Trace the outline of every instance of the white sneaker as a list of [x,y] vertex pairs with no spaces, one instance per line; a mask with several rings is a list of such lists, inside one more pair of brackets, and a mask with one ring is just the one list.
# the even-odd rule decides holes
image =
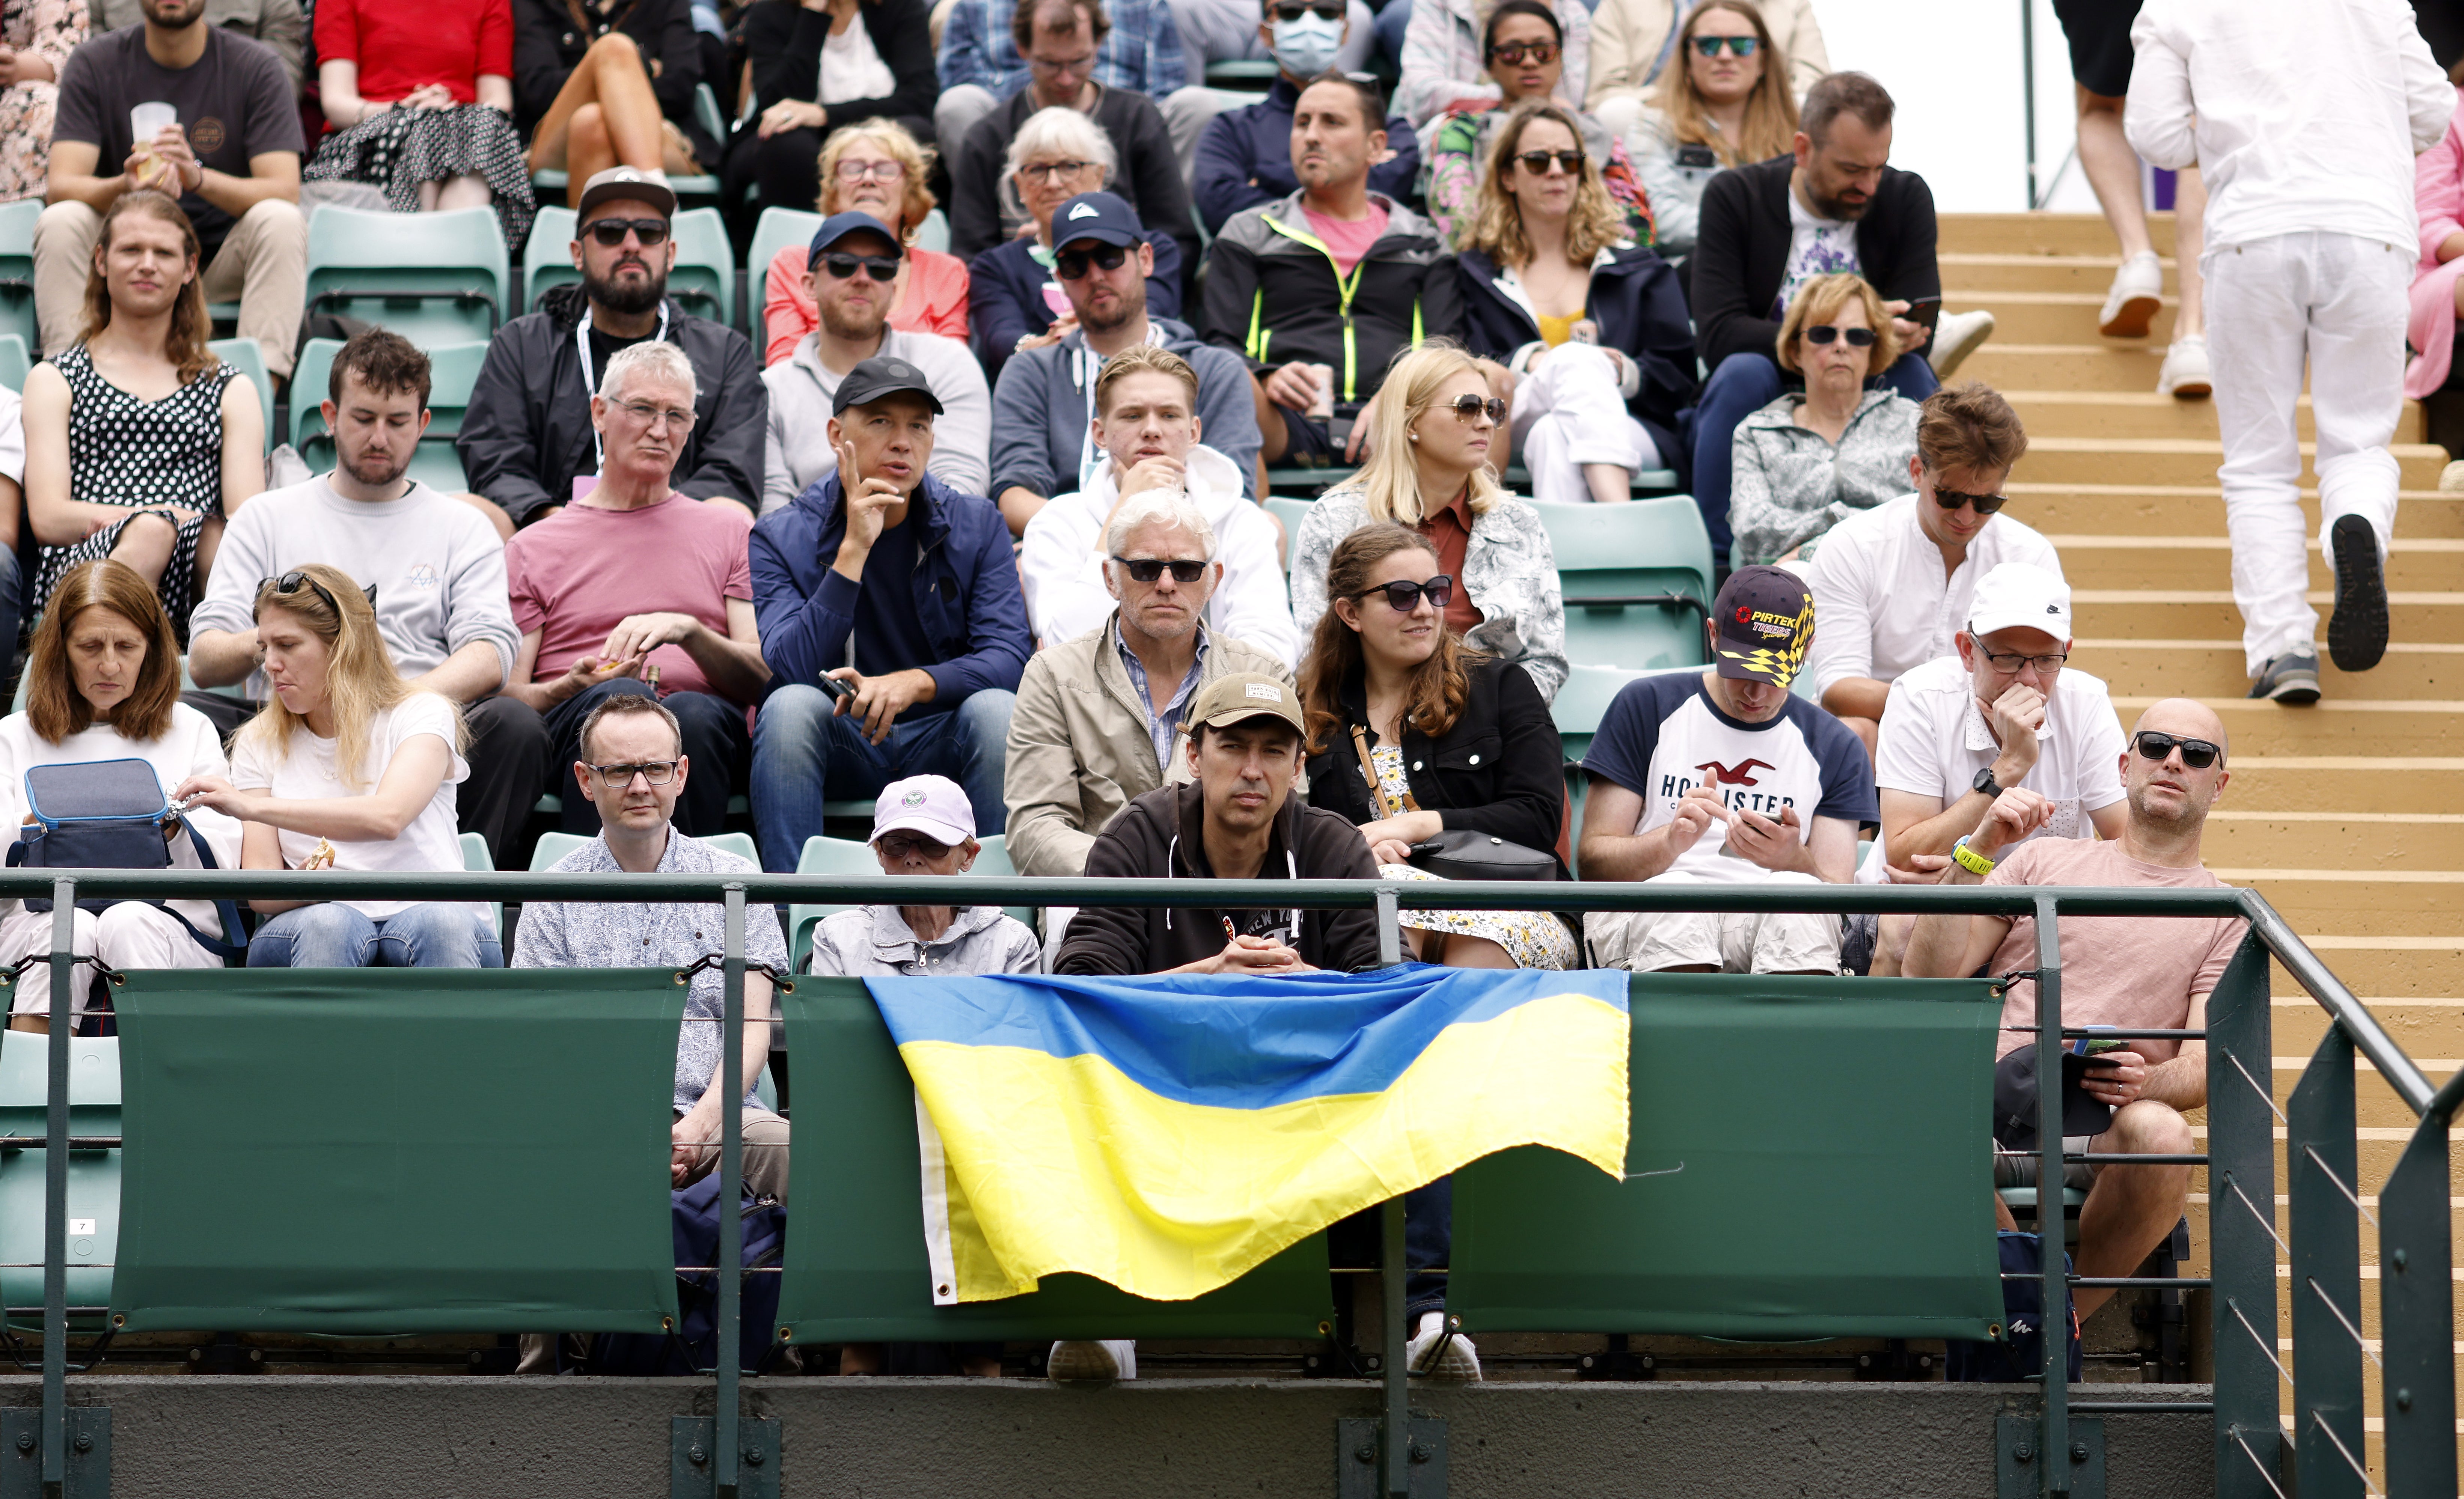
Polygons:
[[1047,1379],[1061,1383],[1107,1385],[1117,1380],[1136,1378],[1135,1340],[1055,1341],[1047,1357]]
[[1991,311],[1978,311],[1942,315],[1928,348],[1928,361],[1940,380],[1948,381],[1963,362],[1988,340],[1995,329],[1995,320]]
[[1447,1380],[1477,1381],[1483,1377],[1474,1344],[1461,1334],[1448,1331],[1443,1312],[1423,1312],[1418,1331],[1406,1345],[1406,1366],[1409,1376]]
[[2198,334],[2176,339],[2168,347],[2160,371],[2157,392],[2187,400],[2209,397],[2212,392],[2211,366],[2204,338]]
[[2151,251],[2124,259],[2117,270],[2109,293],[2099,317],[2099,332],[2105,337],[2134,339],[2146,337],[2161,306],[2163,276],[2159,256]]

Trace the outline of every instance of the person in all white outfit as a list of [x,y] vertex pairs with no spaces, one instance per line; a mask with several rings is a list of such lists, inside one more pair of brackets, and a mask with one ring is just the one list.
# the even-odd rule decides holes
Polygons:
[[[0,720],[0,802],[16,827],[30,817],[24,776],[37,766],[143,759],[166,791],[196,775],[228,774],[220,738],[204,715],[181,703],[178,654],[172,627],[150,584],[121,562],[104,559],[79,564],[62,577],[32,642],[26,668],[28,708]],[[165,909],[130,899],[95,914],[80,909],[73,916],[73,951],[115,969],[219,967],[221,959],[195,940],[194,932],[220,933],[220,919],[212,901],[180,899]],[[236,820],[203,807],[187,813],[166,840],[173,869],[203,868],[189,832],[206,841],[219,868],[238,868],[242,832]],[[21,901],[10,900],[0,917],[0,964],[51,950],[54,914],[29,912]],[[9,1029],[49,1032],[50,965],[33,964],[17,981]],[[81,973],[71,985],[71,1016],[83,1015],[89,984]]]
[[1282,545],[1272,519],[1245,496],[1243,474],[1231,459],[1201,443],[1198,376],[1182,356],[1154,344],[1137,344],[1112,355],[1093,381],[1091,436],[1102,454],[1083,491],[1055,497],[1028,521],[1019,557],[1020,570],[1034,634],[1044,644],[1058,644],[1101,628],[1118,602],[1107,573],[1127,565],[1111,560],[1118,540],[1155,507],[1136,503],[1140,496],[1185,496],[1212,527],[1217,583],[1201,617],[1210,630],[1234,636],[1296,667],[1301,637],[1291,616],[1281,562]]
[[2307,365],[2317,433],[2315,469],[2321,498],[2321,546],[2335,579],[2335,606],[2327,627],[2329,655],[2341,671],[2367,671],[2384,655],[2388,628],[2384,564],[2397,507],[2399,466],[2387,447],[2401,411],[2408,295],[2416,240],[2411,159],[2441,140],[2455,99],[2403,0],[2352,0],[2327,7],[2292,0],[2147,0],[2131,29],[2135,56],[2123,123],[2132,147],[2160,167],[2199,166],[2210,191],[2202,264],[2208,295],[2209,344],[2223,447],[2222,481],[2252,696],[2305,704],[2320,695],[2300,482],[2297,405]]

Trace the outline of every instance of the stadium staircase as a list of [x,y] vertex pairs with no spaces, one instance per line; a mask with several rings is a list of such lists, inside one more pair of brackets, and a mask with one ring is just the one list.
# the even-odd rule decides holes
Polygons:
[[[2389,565],[2393,643],[2375,672],[2347,676],[2322,661],[2322,701],[2304,709],[2247,700],[2217,469],[2221,453],[2212,404],[2153,393],[2176,291],[2169,214],[2155,225],[2167,274],[2167,303],[2145,346],[2099,338],[2094,320],[2118,259],[2110,231],[2094,215],[2011,214],[1946,216],[1940,245],[1947,309],[1991,308],[1998,332],[1961,372],[2005,391],[2026,422],[2032,447],[2010,483],[2011,511],[2055,541],[2076,596],[2076,666],[2107,679],[2124,722],[2159,696],[2192,694],[2218,711],[2231,733],[2233,782],[2208,827],[2206,861],[2228,883],[2257,887],[2366,1003],[2426,1072],[2441,1080],[2464,1060],[2464,496],[2436,490],[2447,452],[2423,441],[2420,408],[2409,403],[2396,435],[2403,488]],[[2363,1202],[2367,1210],[2414,1118],[2365,1065],[2359,1082]],[[2275,1093],[2282,1108],[2326,1017],[2278,967],[2275,981]],[[2194,1178],[2187,1276],[2207,1275],[2211,1207],[2204,1170]],[[2364,1335],[2378,1337],[2376,1245],[2364,1233]],[[2318,522],[2308,397],[2301,404],[2304,501],[2314,538]],[[2313,543],[2311,598],[2324,615],[2332,584]],[[2379,1471],[2379,1418],[2367,1421],[2373,1472]],[[2378,1371],[2365,1363],[2370,1410],[2379,1409]],[[2189,1324],[2204,1340],[2208,1315],[2195,1302]],[[2091,1347],[2123,1330],[2090,1327]]]

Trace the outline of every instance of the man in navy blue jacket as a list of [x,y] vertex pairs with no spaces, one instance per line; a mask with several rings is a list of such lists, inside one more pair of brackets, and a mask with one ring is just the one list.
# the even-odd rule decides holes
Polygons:
[[[1280,72],[1262,102],[1225,111],[1209,121],[1196,147],[1192,197],[1209,234],[1219,233],[1234,213],[1285,200],[1301,187],[1292,166],[1290,140],[1297,100],[1308,80]],[[1371,165],[1368,188],[1399,201],[1415,197],[1420,165],[1419,148],[1409,120],[1398,115],[1386,120],[1388,159]]]
[[773,872],[794,871],[806,840],[822,833],[824,798],[872,798],[892,781],[918,774],[948,775],[965,790],[985,834],[1002,831],[1006,738],[1017,686],[1033,647],[1008,531],[990,499],[955,490],[926,474],[939,405],[921,370],[900,359],[876,356],[850,369],[834,397],[827,435],[839,457],[837,470],[756,525],[749,546],[756,613],[774,688],[759,709],[754,736],[751,797],[762,867]]

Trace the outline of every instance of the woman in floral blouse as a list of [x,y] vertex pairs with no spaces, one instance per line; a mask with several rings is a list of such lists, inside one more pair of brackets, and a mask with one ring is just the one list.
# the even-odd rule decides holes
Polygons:
[[48,152],[53,131],[57,77],[71,52],[88,36],[90,21],[87,0],[6,0],[0,7],[0,202],[42,197],[46,189]]

